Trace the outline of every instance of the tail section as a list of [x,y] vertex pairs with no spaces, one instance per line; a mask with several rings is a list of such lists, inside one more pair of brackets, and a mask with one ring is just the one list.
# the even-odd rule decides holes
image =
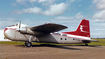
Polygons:
[[83,19],[79,25],[76,31],[68,32],[63,32],[64,34],[68,34],[80,36],[86,37],[90,37],[90,30],[89,21],[84,19]]

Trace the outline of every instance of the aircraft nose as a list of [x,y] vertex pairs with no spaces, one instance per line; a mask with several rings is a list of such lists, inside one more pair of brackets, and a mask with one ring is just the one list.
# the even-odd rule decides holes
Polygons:
[[4,34],[7,29],[8,31],[8,28],[5,28],[4,30]]
[[7,39],[8,38],[7,35],[9,34],[7,32],[8,28],[5,28],[4,31],[4,35]]
[[4,33],[5,38],[12,40],[15,40],[15,37],[14,39],[15,35],[15,30],[11,28],[5,28]]

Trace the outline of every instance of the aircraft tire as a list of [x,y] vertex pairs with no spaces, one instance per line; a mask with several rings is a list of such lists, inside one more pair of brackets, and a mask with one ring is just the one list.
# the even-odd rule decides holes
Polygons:
[[27,46],[27,40],[25,43],[25,46]]
[[86,44],[85,42],[85,46],[88,46],[87,42]]
[[27,47],[31,47],[32,45],[32,43],[30,42],[25,42],[25,44]]

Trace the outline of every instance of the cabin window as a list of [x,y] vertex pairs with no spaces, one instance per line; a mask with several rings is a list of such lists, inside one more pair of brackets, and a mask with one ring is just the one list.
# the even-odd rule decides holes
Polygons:
[[62,38],[61,39],[62,41]]
[[63,34],[63,36],[68,36],[65,34]]
[[73,41],[74,40],[80,41],[80,39],[74,39],[73,37]]
[[80,39],[77,40],[80,41]]
[[66,37],[65,40],[67,40]]

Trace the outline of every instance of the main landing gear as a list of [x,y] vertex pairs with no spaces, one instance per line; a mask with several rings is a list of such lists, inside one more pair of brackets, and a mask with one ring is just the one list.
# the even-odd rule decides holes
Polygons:
[[25,42],[25,46],[30,47],[32,46],[31,40],[32,36],[30,36],[29,39],[30,40]]
[[25,46],[30,47],[32,46],[32,43],[27,41],[25,42]]
[[88,46],[87,42],[86,44],[85,42],[85,46]]

